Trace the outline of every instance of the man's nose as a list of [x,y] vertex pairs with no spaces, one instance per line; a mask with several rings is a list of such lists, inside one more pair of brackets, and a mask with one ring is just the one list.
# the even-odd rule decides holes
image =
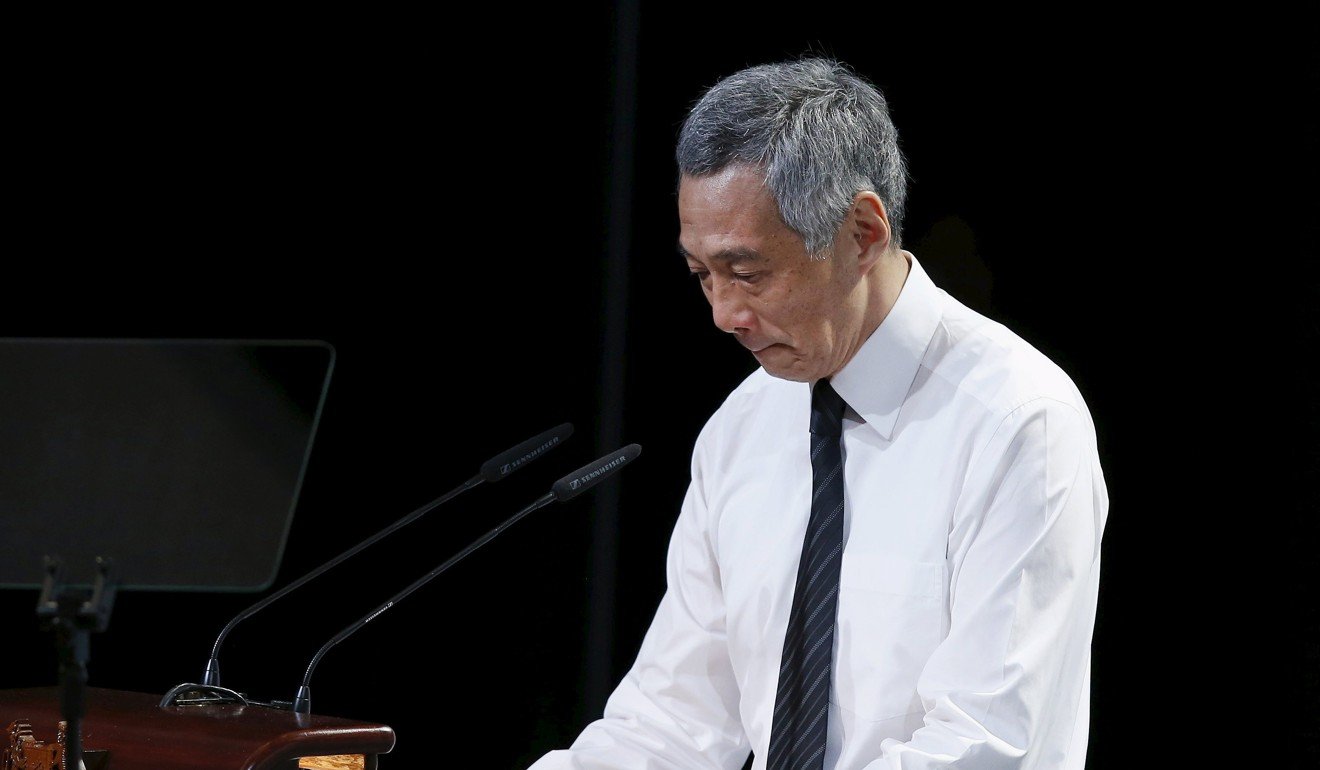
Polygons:
[[710,295],[714,324],[723,331],[733,333],[752,329],[754,317],[743,293],[733,282],[716,281]]

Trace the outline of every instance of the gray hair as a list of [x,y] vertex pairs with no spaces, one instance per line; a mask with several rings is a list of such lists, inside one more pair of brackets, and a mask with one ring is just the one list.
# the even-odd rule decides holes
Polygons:
[[899,248],[907,179],[905,163],[885,99],[878,89],[836,60],[807,57],[801,60],[751,67],[727,77],[708,90],[690,112],[681,129],[676,155],[681,175],[696,177],[710,175],[742,163],[762,172],[786,225],[801,235],[812,258],[826,257],[857,193],[872,190],[884,203],[891,232],[891,247]]

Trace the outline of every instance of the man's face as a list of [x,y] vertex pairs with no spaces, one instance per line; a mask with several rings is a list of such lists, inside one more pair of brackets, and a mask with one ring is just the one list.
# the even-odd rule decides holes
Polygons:
[[712,307],[715,326],[736,336],[770,375],[794,381],[811,381],[837,373],[856,349],[861,321],[860,309],[852,291],[858,280],[857,270],[849,270],[849,259],[837,252],[826,260],[810,260],[803,239],[782,222],[776,202],[759,172],[745,167],[731,167],[713,176],[681,178],[678,200],[681,227],[679,248]]

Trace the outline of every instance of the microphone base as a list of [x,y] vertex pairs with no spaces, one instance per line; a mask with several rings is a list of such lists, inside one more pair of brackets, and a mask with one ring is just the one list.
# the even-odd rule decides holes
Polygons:
[[305,714],[310,714],[310,688],[306,685],[301,685],[292,706],[292,711],[296,713]]
[[220,686],[220,673],[218,659],[212,656],[208,661],[202,682],[202,684],[209,686]]

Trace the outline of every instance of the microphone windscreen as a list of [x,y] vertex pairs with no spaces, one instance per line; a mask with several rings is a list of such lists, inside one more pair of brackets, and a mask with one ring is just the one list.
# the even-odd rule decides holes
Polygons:
[[557,501],[566,501],[591,488],[639,456],[642,448],[637,444],[630,444],[603,457],[590,464],[579,469],[552,484],[552,493]]
[[480,467],[480,475],[487,483],[500,480],[538,458],[569,438],[573,432],[573,424],[563,423],[515,446],[490,459]]

